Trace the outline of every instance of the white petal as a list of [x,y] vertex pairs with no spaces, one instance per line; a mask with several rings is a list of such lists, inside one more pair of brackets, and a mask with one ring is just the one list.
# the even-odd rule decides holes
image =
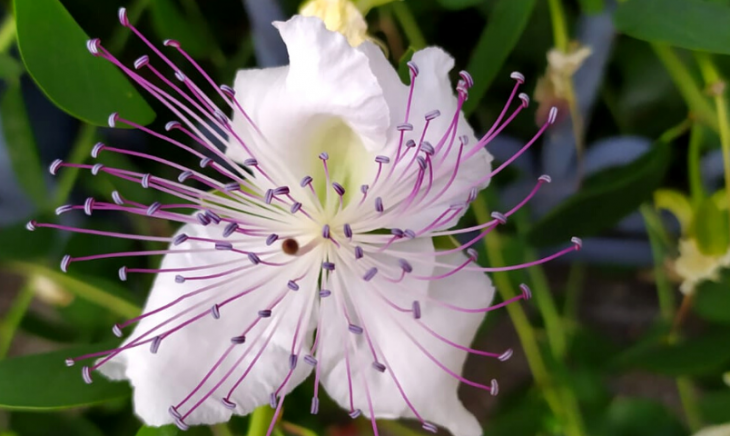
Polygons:
[[[447,428],[456,436],[477,436],[482,433],[479,423],[463,406],[457,396],[458,380],[448,374],[424,354],[403,331],[408,331],[433,357],[455,373],[460,373],[467,354],[435,338],[417,324],[410,313],[397,312],[373,295],[373,289],[360,280],[349,281],[347,292],[360,312],[380,360],[393,371],[406,395],[420,415],[427,421]],[[362,380],[363,375],[367,382],[376,418],[415,417],[398,390],[393,378],[389,372],[381,373],[372,368],[373,356],[363,336],[355,338],[358,342],[357,352],[350,355],[355,407],[370,415]],[[472,308],[488,307],[495,292],[488,277],[482,273],[463,271],[445,279],[428,282],[427,296],[458,306]],[[469,346],[483,318],[483,314],[468,314],[447,309],[421,298],[422,322],[440,335],[460,345]],[[349,395],[347,379],[347,366],[341,351],[339,355],[328,354],[322,368],[327,370],[323,378],[323,384],[329,394],[343,407],[349,409]],[[343,340],[354,338],[344,327],[338,330],[338,334],[329,334],[323,344],[324,349],[343,350]],[[343,326],[342,315],[324,302],[321,309],[328,326]],[[402,295],[402,290],[385,288],[382,282],[378,284],[391,299],[400,304],[409,303],[409,298]],[[463,254],[453,254],[438,260],[457,265],[467,260]],[[435,268],[434,274],[445,273],[445,268]],[[433,399],[438,392],[438,400]]]
[[[271,333],[270,341],[251,371],[229,399],[238,405],[234,413],[247,414],[260,405],[269,403],[270,394],[278,388],[288,374],[293,334],[300,313],[313,313],[310,296],[314,294],[317,277],[313,275],[300,282],[300,292],[287,291],[287,281],[291,278],[276,267],[258,265],[244,269],[250,265],[245,255],[228,251],[215,251],[203,253],[169,254],[164,257],[161,268],[187,268],[241,259],[246,259],[241,263],[179,274],[193,276],[201,276],[238,268],[246,275],[214,289],[189,298],[171,308],[140,321],[127,343],[188,309],[192,310],[167,326],[149,334],[151,338],[199,314],[204,314],[201,318],[163,339],[156,354],[151,354],[149,344],[127,350],[99,369],[110,378],[128,378],[134,387],[134,404],[137,415],[148,425],[161,425],[173,422],[167,407],[177,404],[186,397],[213,367],[226,350],[232,346],[231,338],[241,335],[258,316],[258,311],[267,308],[277,296],[286,295],[274,309],[272,317],[263,319],[246,334],[246,343],[235,346],[198,393],[180,407],[179,412],[184,414],[222,379],[224,374],[234,367],[232,374],[184,421],[189,425],[221,422],[230,418],[231,412],[220,401],[248,367]],[[176,284],[173,273],[158,273],[144,311],[153,310],[171,302],[185,294],[239,273],[216,279],[190,280]],[[180,230],[190,236],[221,239],[222,226],[186,225]],[[211,306],[261,283],[265,284],[252,292],[220,308],[220,320],[211,315]],[[298,365],[283,393],[287,393],[305,379],[311,370],[307,365]],[[306,318],[299,337],[304,339],[304,352],[309,352],[312,323]],[[210,244],[189,241],[171,249],[209,248]],[[288,271],[300,271],[308,265],[290,265]],[[249,347],[251,352],[239,363],[235,363]]]

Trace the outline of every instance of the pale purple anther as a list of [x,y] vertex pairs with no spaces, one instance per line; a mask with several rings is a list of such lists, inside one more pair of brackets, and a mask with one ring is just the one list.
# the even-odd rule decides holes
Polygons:
[[269,246],[271,245],[278,240],[279,236],[276,234],[270,234],[266,239],[266,245]]
[[426,422],[423,422],[422,427],[425,430],[432,433],[437,433],[438,431],[438,429],[434,424]]
[[265,194],[264,199],[265,203],[270,205],[273,200],[274,196],[274,192],[272,189],[268,189]]
[[336,193],[340,196],[343,196],[345,193],[345,188],[340,184],[336,182],[332,182],[332,187]]
[[402,123],[398,125],[397,125],[396,129],[399,131],[403,132],[406,131],[412,131],[413,129],[413,125],[409,123]]
[[551,183],[552,181],[551,177],[548,175],[542,175],[537,179],[540,181],[546,183]]
[[106,145],[98,141],[92,149],[91,153],[90,153],[93,158],[98,158],[99,153],[102,151],[105,146]]
[[274,189],[274,195],[279,196],[286,195],[290,193],[290,191],[289,187],[285,186],[281,186]]
[[377,197],[375,200],[375,210],[380,213],[381,213],[384,211],[384,207],[382,198],[381,197]]
[[91,174],[95,176],[98,175],[99,171],[101,171],[104,167],[104,165],[100,163],[96,163],[98,164],[93,165],[91,169]]
[[206,226],[210,224],[211,223],[211,219],[204,213],[200,213],[196,214],[196,216],[197,219],[201,225]]
[[173,239],[173,245],[177,246],[187,241],[189,237],[188,236],[187,234],[183,233],[182,233],[178,235]]
[[469,88],[473,87],[474,83],[473,76],[472,78],[471,74],[464,70],[463,70],[459,72],[459,74],[460,78],[464,81]]
[[116,205],[124,205],[124,202],[122,197],[121,196],[118,191],[113,191],[111,196],[113,201]]
[[417,301],[413,301],[412,306],[412,311],[414,319],[420,319],[421,317],[421,309],[420,302],[416,300]]
[[353,419],[355,419],[359,417],[362,413],[360,409],[356,409],[349,413],[349,416]]
[[227,192],[231,192],[238,191],[240,190],[240,186],[239,183],[235,182],[231,182],[224,185],[224,191]]
[[182,416],[173,405],[168,408],[168,413],[175,419],[181,419],[182,417]]
[[92,213],[93,207],[95,203],[94,197],[90,197],[85,200],[84,205],[84,213],[89,217]]
[[411,139],[410,139],[406,141],[405,146],[408,148],[412,148],[416,146],[416,144],[415,140]]
[[440,116],[441,114],[439,110],[434,110],[425,114],[425,119],[428,121],[430,121]]
[[408,67],[410,71],[412,77],[414,77],[418,76],[419,72],[419,71],[418,67],[416,63],[412,61],[408,61],[407,64]]
[[287,284],[287,286],[290,290],[294,291],[298,291],[300,288],[298,284],[293,280],[289,280]]
[[319,157],[320,159],[325,161],[329,159],[329,156],[327,152],[323,152],[319,154]]
[[289,365],[291,370],[293,370],[296,368],[298,361],[298,355],[294,354],[291,354],[289,358]]
[[144,175],[141,180],[141,186],[146,189],[149,188],[150,178],[151,180],[151,174],[148,173]]
[[265,309],[263,310],[259,310],[258,312],[258,316],[262,318],[267,318],[271,316],[272,315],[272,311],[269,309]]
[[294,202],[291,207],[290,209],[290,213],[294,214],[298,212],[301,208],[302,207],[302,203],[298,202]]
[[232,243],[228,242],[216,242],[215,245],[215,249],[221,251],[228,251],[233,249],[233,247]]
[[93,381],[90,374],[90,369],[87,365],[82,368],[82,377],[85,383],[90,384],[93,382]]
[[410,229],[407,229],[403,232],[405,238],[412,239],[416,238],[416,232]]
[[175,424],[181,431],[185,431],[189,430],[189,426],[180,418],[179,418],[175,420]]
[[241,335],[239,336],[235,336],[231,338],[231,342],[238,345],[243,344],[245,343],[246,339],[245,335]]
[[220,319],[220,310],[218,305],[216,304],[214,304],[211,308],[211,316],[215,319]]
[[326,224],[322,227],[322,231],[321,233],[323,238],[325,239],[329,239],[330,237],[330,226],[327,224]]
[[178,177],[178,181],[181,183],[183,183],[188,179],[194,175],[194,173],[190,170],[185,170],[187,171],[183,171]]
[[369,185],[365,184],[364,184],[362,185],[361,185],[360,189],[363,194],[365,194],[367,193],[369,189]]
[[354,254],[356,259],[360,259],[364,256],[364,252],[362,248],[363,247],[357,246],[354,249]]
[[522,292],[522,296],[524,300],[528,300],[532,298],[532,294],[530,288],[524,283],[519,286]]
[[375,162],[381,164],[389,164],[390,162],[390,158],[386,156],[381,155],[377,155],[375,159]]
[[229,225],[228,223],[224,229],[222,236],[226,238],[233,234],[239,227],[237,223],[233,222],[229,223]]
[[322,269],[329,271],[334,271],[335,269],[335,264],[331,262],[323,262],[322,265]]
[[305,187],[310,184],[313,180],[314,179],[310,176],[306,176],[301,180],[300,185],[301,187]]
[[181,284],[181,283],[185,283],[186,280],[184,276],[180,275],[176,275],[174,279],[176,283]]
[[372,363],[373,368],[378,371],[382,373],[384,373],[386,370],[386,366],[383,364],[379,362],[376,361]]
[[391,234],[396,237],[398,238],[402,238],[404,235],[404,234],[403,230],[397,228],[393,228],[392,230],[391,228]]
[[359,335],[363,333],[363,328],[357,325],[353,324],[349,324],[348,329],[351,333]]
[[259,264],[261,261],[259,257],[256,253],[248,253],[247,255],[250,261],[255,265]]
[[313,396],[310,411],[310,412],[313,416],[314,415],[318,414],[319,408],[319,402],[318,398],[314,397]]
[[571,243],[573,243],[576,249],[577,250],[581,249],[583,245],[582,239],[581,239],[577,237],[572,237],[571,239]]
[[231,401],[227,398],[222,398],[221,401],[224,407],[225,407],[230,410],[236,409],[237,405]]
[[470,259],[472,262],[476,262],[476,261],[478,258],[478,252],[476,249],[470,248],[466,250],[467,255]]
[[421,170],[424,171],[427,169],[427,161],[422,156],[418,156],[417,155],[416,160]]
[[64,255],[60,263],[60,268],[65,274],[71,261],[71,256],[69,255]]
[[[180,70],[175,70],[174,75],[180,82],[184,82],[187,78],[187,76]],[[213,114],[217,117],[219,121],[223,121],[220,114],[219,110],[214,110]]]
[[223,84],[218,88],[220,88],[222,92],[230,98],[233,98],[235,95],[235,90],[231,87],[227,85]]
[[99,56],[101,54],[99,53],[100,39],[98,38],[92,38],[94,39],[89,39],[86,43],[87,48],[90,53],[95,56]]
[[182,127],[182,124],[178,121],[170,121],[165,124],[165,130],[169,132],[169,131]]
[[147,209],[146,213],[149,217],[153,215],[160,210],[161,206],[162,206],[160,202],[153,202]]
[[134,68],[137,70],[147,65],[148,65],[150,60],[148,55],[142,55],[134,61]]
[[505,215],[499,212],[495,212],[497,211],[491,213],[491,217],[499,222],[499,224],[503,225],[507,223],[507,219]]
[[118,18],[122,26],[127,27],[130,25],[129,18],[128,20],[126,8],[122,7],[120,7],[118,11]]
[[317,365],[317,359],[311,355],[305,355],[304,359],[303,357],[304,362],[313,367]]
[[117,121],[119,117],[117,112],[113,112],[115,113],[110,114],[107,121],[110,128],[115,128],[116,124],[116,120]]
[[276,393],[271,393],[270,396],[269,400],[269,404],[272,409],[276,409],[277,407],[277,398]]
[[373,279],[378,272],[378,270],[376,267],[372,267],[367,271],[363,277],[363,278],[365,281],[369,281]]
[[254,167],[258,165],[258,161],[254,158],[246,158],[243,163],[245,166]]
[[150,344],[150,352],[153,354],[157,354],[158,351],[162,340],[162,336],[157,336],[155,337],[154,337]]
[[127,267],[125,266],[123,266],[119,268],[118,273],[119,279],[122,281],[126,281],[127,279]]
[[322,289],[324,290],[320,290],[319,295],[322,298],[326,298],[330,296],[331,295],[331,291],[330,290]]
[[201,160],[199,165],[201,168],[205,168],[213,161],[212,158],[206,157],[202,159]]
[[512,349],[508,349],[498,357],[498,360],[503,361],[503,362],[508,360],[512,357],[513,353],[513,351]]
[[519,72],[515,71],[510,74],[510,77],[514,80],[518,81],[520,84],[525,82],[525,76]]
[[35,231],[36,229],[36,221],[34,220],[30,220],[26,225],[26,229],[29,231]]
[[71,367],[75,365],[75,360],[71,358],[67,358],[65,361],[65,365],[68,367]]
[[498,383],[496,379],[492,379],[491,381],[490,388],[490,393],[493,397],[494,396],[498,395],[499,391],[499,387]]
[[528,95],[524,93],[520,93],[518,96],[518,97],[522,102],[522,107],[525,108],[529,107],[530,101],[530,99]]
[[122,337],[123,333],[122,330],[118,324],[114,324],[112,328],[112,330],[113,334],[117,337]]
[[477,199],[478,193],[479,192],[477,188],[472,188],[469,193],[469,195],[467,198],[467,203],[471,203]]
[[352,229],[350,225],[346,223],[344,226],[344,234],[347,239],[351,239],[353,235]]
[[73,210],[73,206],[71,205],[64,205],[60,206],[55,209],[55,213],[56,215],[60,215],[62,214]]
[[401,259],[397,260],[402,270],[406,273],[410,273],[414,270],[413,269],[412,265],[406,260],[401,258]]

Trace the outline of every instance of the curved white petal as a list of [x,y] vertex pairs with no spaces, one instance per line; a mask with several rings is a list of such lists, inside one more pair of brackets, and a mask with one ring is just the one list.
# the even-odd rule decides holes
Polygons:
[[[324,350],[338,349],[339,353],[325,353],[323,364],[323,384],[328,393],[343,407],[349,409],[348,368],[342,351],[346,340],[355,342],[358,351],[353,351],[351,342],[349,357],[352,376],[354,407],[370,415],[363,379],[367,382],[375,416],[382,418],[415,417],[413,411],[409,408],[394,381],[394,375],[408,399],[424,420],[447,428],[456,436],[477,436],[481,434],[481,427],[474,417],[464,408],[457,396],[458,380],[447,373],[430,359],[412,340],[417,342],[444,366],[456,373],[460,373],[467,354],[436,338],[421,327],[411,313],[398,312],[373,295],[372,285],[360,280],[348,281],[346,292],[358,310],[381,363],[389,367],[384,374],[372,368],[373,357],[364,335],[355,337],[346,329],[342,314],[334,304],[323,303],[321,310],[331,334],[322,337]],[[482,273],[463,271],[448,278],[427,282],[427,297],[420,298],[422,322],[441,336],[463,346],[470,344],[484,316],[454,311],[433,303],[429,298],[468,308],[488,307],[495,292],[488,277]],[[407,307],[414,298],[395,287],[373,282],[394,302]],[[455,266],[467,260],[463,254],[452,254],[439,259]],[[447,269],[438,267],[433,274],[443,274]]]
[[[293,335],[301,312],[305,314],[299,338],[304,340],[302,352],[308,352],[311,343],[313,294],[316,286],[316,275],[310,274],[300,282],[300,292],[287,290],[287,281],[295,277],[282,274],[280,268],[262,265],[252,266],[246,255],[229,251],[210,250],[211,243],[189,241],[170,249],[179,250],[199,249],[208,251],[182,254],[168,254],[163,258],[161,269],[186,268],[243,260],[232,264],[197,271],[179,272],[189,278],[183,283],[175,283],[175,273],[162,273],[157,276],[145,308],[147,312],[163,307],[184,295],[215,283],[225,282],[215,288],[183,300],[177,305],[140,321],[125,345],[144,335],[149,339],[170,330],[195,316],[202,315],[199,319],[181,328],[163,339],[156,354],[151,353],[149,343],[123,351],[108,364],[101,366],[100,371],[111,378],[128,378],[134,388],[135,413],[148,425],[161,425],[174,422],[167,408],[181,402],[203,379],[225,353],[230,351],[200,390],[177,410],[185,415],[196,402],[203,402],[183,421],[187,424],[208,424],[228,420],[232,412],[221,402],[261,349],[265,350],[248,375],[228,399],[238,405],[233,412],[244,415],[261,405],[269,403],[270,395],[279,387],[289,372]],[[190,237],[221,239],[222,226],[186,225],[180,230]],[[298,365],[282,393],[287,393],[305,379],[311,370],[307,365]],[[236,273],[206,280],[190,280],[190,276],[205,276],[230,270],[240,268]],[[304,258],[286,270],[299,275],[309,268]],[[259,318],[258,311],[272,306],[278,296],[284,297],[274,308],[270,318]],[[242,335],[257,318],[259,323],[247,332],[245,344],[233,345],[231,338]],[[214,319],[211,309],[214,304],[220,304],[220,319]],[[224,305],[225,300],[250,290],[247,294]],[[212,395],[203,400],[203,396],[211,391]],[[246,357],[239,360],[248,349]],[[215,387],[223,379],[222,385]],[[263,347],[269,337],[268,345]]]

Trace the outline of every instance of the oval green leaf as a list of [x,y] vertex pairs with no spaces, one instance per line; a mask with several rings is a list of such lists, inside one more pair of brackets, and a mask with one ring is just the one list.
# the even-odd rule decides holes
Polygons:
[[[152,109],[122,73],[110,62],[91,55],[86,47],[88,37],[58,0],[15,0],[15,15],[17,23],[17,35],[20,52],[26,68],[36,83],[56,105],[73,116],[94,125],[107,126],[108,115],[117,111],[122,117],[140,124],[148,124],[156,117]],[[109,25],[119,25],[114,16],[109,18]]]
[[106,349],[116,345],[104,344],[97,344],[49,353],[13,358],[0,362],[0,409],[36,410],[37,411],[63,409],[97,404],[111,400],[130,396],[131,392],[128,383],[114,383],[107,380],[102,375],[94,374],[94,382],[88,386],[81,378],[81,366],[67,367],[64,363],[66,358]]
[[630,164],[622,167],[608,169],[597,174],[586,180],[581,190],[557,207],[532,227],[528,235],[529,241],[536,246],[547,246],[565,243],[573,236],[586,237],[595,235],[602,231],[610,228],[636,209],[645,201],[650,198],[655,190],[659,187],[670,165],[670,145],[666,142],[658,141],[648,153]]
[[730,28],[727,24],[730,20],[730,6],[716,2],[709,2],[701,0],[633,0],[621,2],[614,16],[614,22],[618,30],[632,37],[646,41],[667,43],[678,47],[715,53],[730,54]]

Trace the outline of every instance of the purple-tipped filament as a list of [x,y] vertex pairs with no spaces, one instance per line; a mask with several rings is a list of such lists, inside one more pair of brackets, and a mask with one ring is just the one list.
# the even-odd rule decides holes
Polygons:
[[[162,134],[112,113],[109,125],[134,127],[195,158],[201,164],[190,168],[156,155],[97,144],[91,152],[95,159],[113,153],[155,162],[178,172],[172,180],[100,164],[80,164],[55,161],[50,166],[51,175],[70,167],[86,170],[97,176],[118,178],[178,199],[173,203],[142,204],[115,191],[112,202],[91,198],[81,204],[60,206],[56,213],[113,211],[205,230],[166,237],[121,233],[31,221],[26,227],[32,232],[44,227],[108,237],[169,244],[169,249],[63,256],[59,267],[65,272],[79,262],[141,256],[200,256],[200,265],[181,268],[129,268],[120,263],[119,278],[126,281],[139,274],[154,274],[171,285],[185,286],[177,298],[150,309],[138,317],[113,325],[114,334],[121,337],[137,324],[144,323],[121,347],[66,360],[67,366],[83,360],[91,360],[82,370],[83,381],[92,383],[92,373],[117,356],[142,345],[152,353],[170,352],[165,341],[206,320],[222,324],[226,318],[240,316],[226,306],[250,300],[251,324],[242,323],[234,336],[208,339],[226,342],[225,351],[177,403],[169,406],[170,416],[181,429],[187,429],[186,419],[208,399],[229,410],[238,409],[232,395],[256,365],[280,323],[293,322],[288,360],[289,374],[269,397],[278,417],[292,372],[309,367],[319,376],[322,348],[304,332],[314,314],[327,308],[341,318],[314,320],[318,337],[329,329],[344,332],[346,358],[358,344],[365,344],[370,355],[366,363],[347,358],[347,374],[351,403],[349,414],[355,419],[364,412],[352,405],[353,388],[369,392],[367,380],[349,379],[353,368],[366,367],[400,386],[399,377],[370,331],[377,320],[361,316],[363,298],[380,306],[380,317],[391,319],[401,340],[412,345],[438,369],[464,383],[497,394],[499,384],[482,385],[463,378],[438,359],[419,339],[422,334],[456,350],[507,361],[513,350],[496,353],[475,350],[451,340],[430,327],[429,317],[435,308],[467,314],[481,314],[532,297],[526,284],[518,297],[487,307],[464,307],[411,291],[409,283],[440,281],[464,271],[483,272],[509,271],[539,264],[581,248],[581,240],[573,238],[571,246],[545,258],[520,265],[497,267],[479,267],[473,246],[527,203],[550,178],[542,175],[526,198],[507,212],[493,212],[490,221],[468,228],[450,229],[489,180],[530,147],[555,120],[555,111],[524,148],[495,169],[485,168],[479,177],[464,181],[464,170],[529,102],[517,93],[525,78],[516,72],[514,90],[491,129],[474,143],[456,135],[462,121],[459,113],[474,79],[466,72],[460,73],[455,111],[415,107],[419,70],[417,64],[410,62],[411,83],[401,122],[391,128],[399,139],[396,146],[355,164],[370,167],[361,180],[339,177],[349,173],[346,160],[335,152],[312,148],[310,159],[318,165],[293,169],[265,152],[268,146],[256,143],[253,132],[265,139],[266,135],[244,109],[232,87],[215,84],[176,41],[166,41],[167,50],[189,62],[200,73],[200,80],[183,75],[173,60],[148,42],[128,20],[123,9],[119,20],[145,43],[155,56],[145,55],[128,67],[116,58],[96,38],[87,44],[91,53],[112,63],[173,113],[175,118]],[[405,249],[414,239],[456,235],[460,242],[450,250],[424,252]],[[426,431],[436,432],[436,426],[422,419],[403,388],[393,394],[401,396]],[[404,222],[408,217],[429,217],[417,227]],[[460,261],[452,265],[441,259],[461,252]],[[320,407],[316,392],[309,410],[315,415]],[[220,149],[234,150],[244,158],[234,159]],[[216,371],[234,358],[233,367]],[[220,109],[213,99],[226,103]]]

